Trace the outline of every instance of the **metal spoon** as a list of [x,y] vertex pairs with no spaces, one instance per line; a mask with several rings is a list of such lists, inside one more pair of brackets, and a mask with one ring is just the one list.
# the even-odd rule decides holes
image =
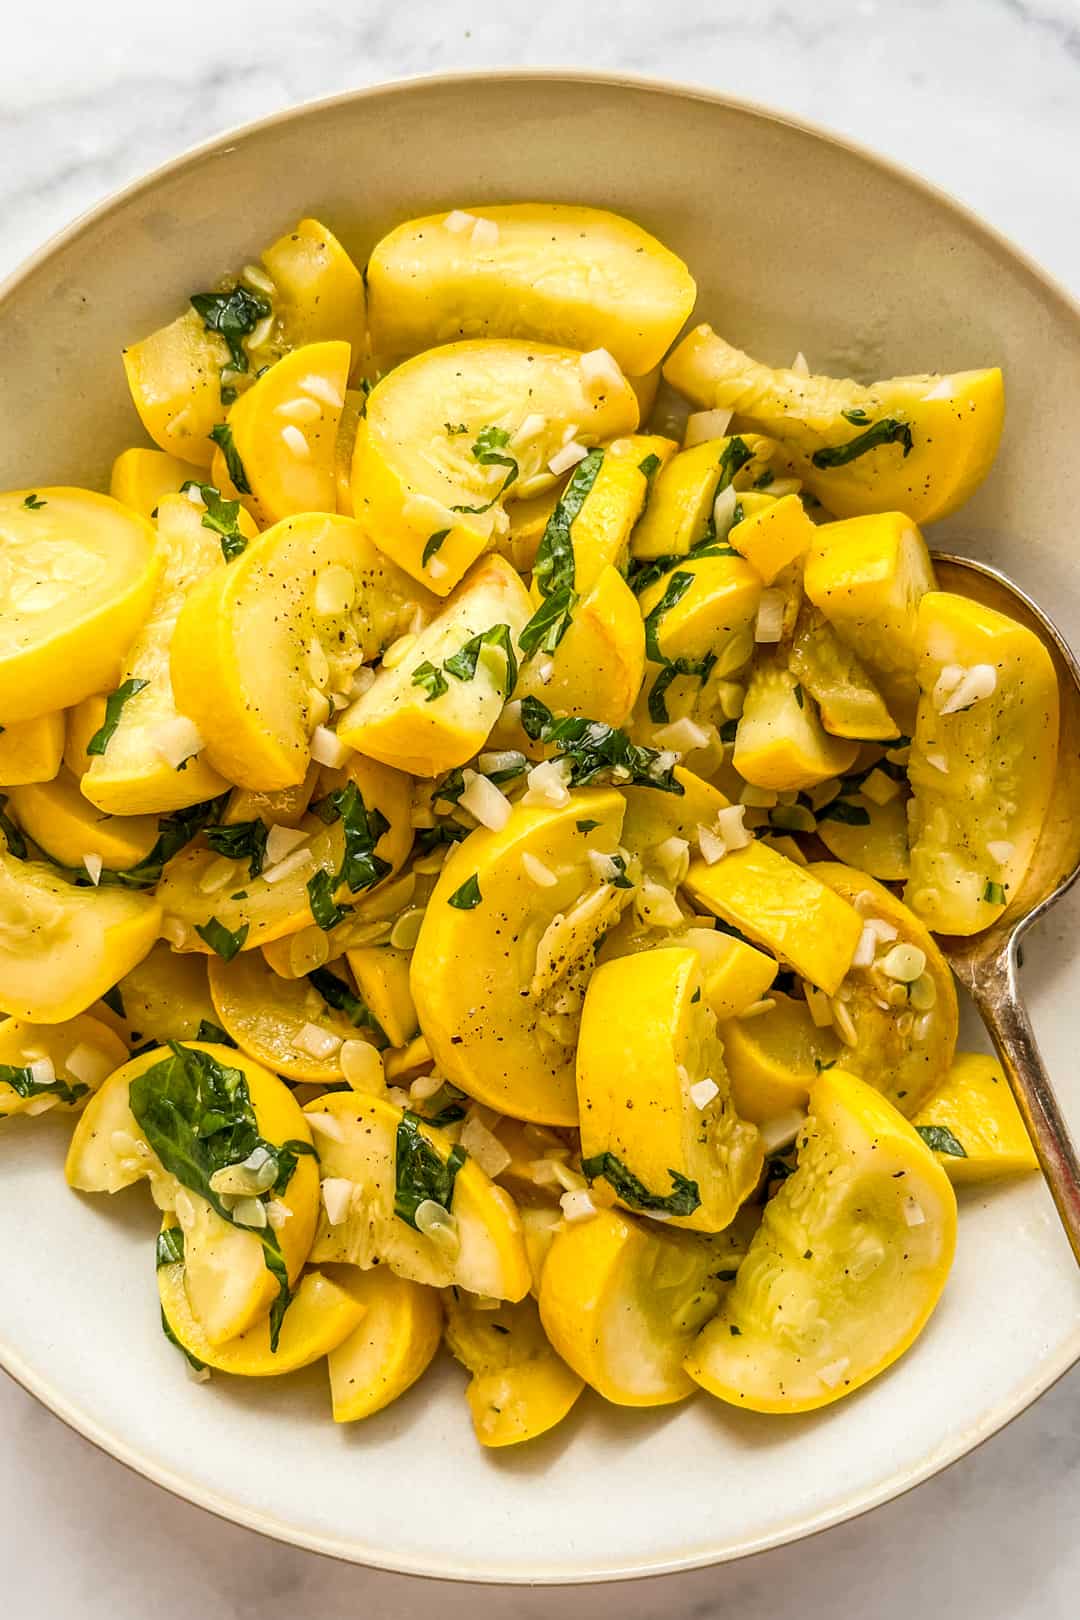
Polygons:
[[968,937],[938,937],[938,942],[960,982],[971,995],[995,1047],[1029,1133],[1074,1254],[1080,1265],[1080,1159],[1057,1101],[1018,985],[1018,952],[1022,935],[1070,888],[1080,874],[1080,665],[1058,629],[1036,604],[1005,575],[990,566],[946,553],[933,553],[940,587],[968,596],[1023,623],[1041,638],[1053,658],[1061,692],[1061,726],[1057,773],[1046,821],[1029,871],[1004,913],[987,929]]

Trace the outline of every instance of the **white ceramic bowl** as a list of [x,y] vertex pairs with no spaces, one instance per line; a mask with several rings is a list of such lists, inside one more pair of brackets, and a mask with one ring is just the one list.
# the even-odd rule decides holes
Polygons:
[[[8,283],[0,299],[0,486],[106,481],[112,455],[142,438],[118,361],[121,345],[172,316],[190,291],[244,260],[304,212],[324,217],[359,259],[394,222],[434,208],[523,198],[591,202],[631,214],[687,259],[700,285],[698,316],[775,364],[803,349],[816,369],[874,375],[1002,363],[1010,399],[1002,455],[976,500],[931,537],[1001,565],[1050,608],[1068,635],[1080,631],[1080,564],[1074,547],[1080,483],[1074,436],[1080,412],[1080,312],[1018,253],[950,201],[876,158],[782,118],[698,92],[619,80],[523,73],[405,83],[304,107],[215,142],[149,176],[56,239]],[[323,1368],[271,1383],[190,1383],[158,1327],[150,1201],[137,1191],[111,1201],[73,1196],[62,1178],[63,1122],[18,1120],[0,1132],[0,1360],[14,1376],[76,1429],[155,1481],[238,1522],[306,1547],[400,1571],[491,1581],[568,1581],[655,1573],[727,1559],[804,1535],[883,1501],[945,1466],[1017,1414],[1080,1356],[1080,1281],[1040,1181],[1031,1177],[964,1195],[958,1260],[942,1304],[918,1345],[896,1367],[851,1399],[817,1416],[773,1418],[735,1412],[708,1398],[654,1412],[616,1411],[587,1396],[562,1428],[519,1452],[486,1454],[473,1441],[462,1396],[463,1374],[448,1363],[383,1415],[348,1429],[331,1424]],[[1025,983],[1052,1073],[1075,1122],[1080,1118],[1080,1080],[1075,1061],[1078,893],[1028,942]]]

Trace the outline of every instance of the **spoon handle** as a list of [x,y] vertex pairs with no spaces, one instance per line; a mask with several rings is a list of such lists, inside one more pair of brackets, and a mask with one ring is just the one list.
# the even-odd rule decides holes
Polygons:
[[1018,985],[1015,936],[1004,951],[975,975],[970,990],[999,1057],[1026,1126],[1076,1260],[1080,1265],[1080,1159],[1057,1101]]

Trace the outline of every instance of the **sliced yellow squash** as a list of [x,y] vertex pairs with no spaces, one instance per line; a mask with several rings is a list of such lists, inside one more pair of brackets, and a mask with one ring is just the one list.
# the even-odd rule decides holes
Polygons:
[[20,1113],[35,1115],[59,1107],[69,1110],[80,1108],[115,1068],[127,1062],[127,1047],[117,1034],[94,1016],[80,1015],[60,1024],[35,1024],[19,1018],[8,1018],[0,1024],[0,1118]]
[[447,1135],[382,1099],[352,1091],[326,1094],[307,1105],[308,1122],[316,1134],[323,1180],[323,1206],[311,1255],[314,1264],[337,1261],[368,1268],[383,1263],[406,1279],[440,1287],[454,1285],[495,1298],[521,1299],[529,1289],[530,1273],[514,1202],[461,1150],[455,1150]]
[[178,708],[195,721],[206,743],[206,755],[239,786],[268,792],[302,783],[309,767],[311,734],[329,714],[328,692],[347,693],[358,664],[374,658],[427,608],[428,598],[366,537],[354,519],[309,513],[276,524],[191,595],[177,623],[170,664]]
[[914,793],[909,809],[911,841],[910,874],[904,895],[914,911],[935,931],[967,935],[989,926],[1016,895],[1034,854],[1051,796],[1058,756],[1059,698],[1057,678],[1048,650],[1032,631],[992,609],[949,592],[931,592],[920,602],[918,626],[920,701],[908,773]]
[[375,1038],[372,1022],[348,981],[338,972],[320,968],[313,976],[287,981],[274,974],[259,951],[246,951],[227,963],[215,955],[208,964],[210,989],[218,1019],[225,1030],[250,1057],[289,1079],[328,1084],[342,1079],[342,1048],[345,1042]]
[[250,497],[254,513],[265,526],[300,513],[336,511],[335,450],[350,364],[349,344],[339,341],[308,344],[290,351],[261,375],[228,412],[228,428],[237,461],[228,470],[236,490]]
[[709,1243],[692,1234],[669,1231],[611,1209],[561,1228],[552,1242],[542,1272],[539,1302],[542,1325],[553,1347],[568,1366],[609,1401],[624,1406],[658,1406],[684,1400],[695,1390],[681,1363],[700,1328],[717,1309],[724,1289],[714,1273],[718,1269]]
[[[183,1283],[191,1307],[209,1341],[217,1346],[247,1331],[282,1297],[279,1279],[267,1264],[268,1250],[254,1225],[227,1218],[209,1201],[199,1143],[223,1130],[217,1097],[200,1069],[200,1056],[212,1062],[233,1108],[241,1091],[261,1143],[274,1150],[300,1144],[286,1185],[280,1191],[257,1180],[260,1170],[237,1165],[236,1207],[257,1205],[262,1212],[260,1227],[269,1234],[290,1288],[307,1258],[315,1228],[319,1181],[315,1158],[302,1149],[311,1145],[311,1130],[286,1085],[243,1054],[225,1046],[196,1041],[174,1050],[155,1047],[115,1071],[96,1094],[78,1121],[65,1164],[69,1185],[83,1192],[114,1192],[147,1178],[157,1205],[175,1215],[184,1235]],[[232,1194],[210,1183],[210,1192],[219,1200]],[[261,1152],[272,1173],[280,1166]]]
[[714,1015],[704,999],[698,955],[691,947],[671,946],[611,960],[596,969],[586,990],[577,1055],[577,1076],[583,1173],[591,1180],[602,1179],[616,1192],[623,1206],[637,1213],[659,1212],[666,1222],[691,1230],[716,1233],[726,1227],[758,1181],[763,1155],[759,1132],[736,1116]]
[[56,712],[115,685],[127,650],[149,611],[162,564],[153,527],[110,497],[72,487],[0,493],[0,724],[6,725]]
[[50,782],[60,768],[65,742],[65,716],[62,710],[5,726],[0,734],[0,784],[8,786]]
[[411,952],[394,948],[388,945],[358,946],[347,951],[346,959],[355,980],[360,997],[393,1047],[405,1046],[418,1032],[419,1024],[410,986]]
[[788,659],[791,674],[817,703],[823,728],[835,736],[871,740],[889,740],[899,736],[899,728],[889,713],[884,700],[853,650],[844,643],[820,610],[804,606],[797,621]]
[[828,510],[841,518],[894,509],[923,524],[955,511],[986,477],[996,453],[1004,417],[1004,384],[999,368],[935,375],[897,377],[865,386],[850,381],[766,367],[723,340],[706,324],[689,333],[662,368],[666,381],[704,409],[734,409],[739,425],[776,436],[789,456],[795,473]]
[[580,1011],[596,947],[629,898],[629,890],[615,886],[610,856],[617,850],[625,803],[616,789],[571,793],[562,807],[516,804],[501,830],[478,829],[454,849],[444,865],[423,920],[412,960],[411,985],[420,1023],[440,1072],[482,1103],[520,1118],[555,1125],[577,1124],[574,1056]]
[[748,1410],[798,1413],[824,1406],[859,1388],[897,1359],[919,1335],[942,1293],[955,1249],[956,1201],[947,1178],[910,1124],[872,1088],[838,1068],[821,1075],[812,1088],[809,1117],[799,1132],[797,1167],[773,1198],[714,1320],[707,1326],[685,1360],[687,1373],[717,1398]]
[[158,507],[163,495],[180,493],[186,483],[202,484],[205,479],[204,467],[180,459],[161,450],[136,447],[122,452],[114,461],[111,469],[109,493],[115,499],[150,522],[156,519]]
[[164,1045],[170,1040],[185,1041],[208,1037],[205,1031],[216,1024],[216,1013],[209,991],[206,962],[201,955],[175,953],[166,941],[162,940],[117,982],[113,999],[119,998],[126,1038],[130,1047],[142,1047],[148,1042]]
[[915,1114],[912,1123],[954,1184],[966,1184],[1038,1169],[1038,1161],[1022,1118],[997,1058],[984,1053],[958,1053],[947,1077]]
[[108,816],[85,797],[76,778],[65,768],[51,780],[13,789],[9,799],[21,827],[47,855],[65,867],[80,868],[89,857],[93,877],[96,857],[107,871],[128,870],[148,856],[159,835],[158,819],[152,815]]
[[19,859],[0,851],[0,1010],[12,1016],[49,1024],[64,1022],[87,1008],[149,952],[158,934],[162,913],[160,905],[150,895],[113,888],[74,887],[47,865]]
[[632,389],[616,370],[614,381],[601,394],[589,386],[578,352],[542,344],[498,339],[457,343],[429,350],[393,369],[372,390],[357,434],[353,466],[353,506],[365,528],[404,570],[442,596],[450,592],[481,553],[510,526],[502,502],[535,495],[572,466],[574,453],[636,429],[639,409]]
[[[739,491],[749,488],[765,471],[775,446],[771,440],[755,435],[733,435],[705,441],[673,456],[655,475],[644,514],[633,532],[630,549],[634,557],[641,560],[683,556],[703,543],[729,544],[723,531],[718,539],[716,523],[718,499],[722,513],[726,502],[719,498],[732,486]],[[737,516],[737,502],[733,496],[726,500],[728,526]]]
[[402,356],[463,337],[519,338],[556,343],[584,351],[606,348],[625,371],[637,375],[656,367],[693,307],[697,289],[685,263],[634,222],[604,210],[568,205],[532,203],[490,206],[428,216],[401,224],[375,246],[366,269],[373,345],[384,356]]
[[814,540],[815,527],[807,515],[798,495],[790,494],[769,502],[754,513],[746,515],[731,528],[728,534],[728,543],[751,563],[766,585],[771,585],[781,571],[807,551]]
[[295,347],[341,339],[350,345],[356,362],[362,355],[365,339],[365,299],[362,273],[333,233],[318,219],[306,217],[263,252],[262,263],[274,283],[273,299],[275,314],[289,343]]
[[803,790],[850,770],[858,754],[858,743],[830,735],[823,727],[813,698],[804,690],[791,671],[775,657],[761,657],[752,672],[735,738],[734,767],[748,783],[779,791]]
[[[234,1338],[219,1342],[210,1338],[194,1310],[185,1287],[185,1266],[183,1260],[158,1265],[157,1274],[158,1291],[164,1320],[177,1344],[195,1362],[235,1376],[266,1377],[288,1374],[331,1354],[359,1328],[364,1317],[364,1305],[346,1289],[320,1271],[307,1272],[301,1277],[284,1318],[276,1349],[272,1350],[269,1320],[265,1317]],[[165,1217],[163,1231],[170,1234],[181,1230],[171,1215]]]
[[482,747],[514,685],[517,640],[532,610],[528,594],[516,571],[500,556],[489,556],[475,566],[434,619],[395,657],[391,667],[384,663],[371,686],[339,720],[337,734],[349,747],[419,776],[431,777],[464,763]]
[[585,717],[620,728],[628,720],[641,687],[645,668],[645,636],[638,602],[616,567],[607,565],[587,595],[575,606],[568,628],[552,654],[541,651],[524,663],[516,692],[518,696],[535,695],[558,715],[571,714]]
[[544,1332],[535,1302],[531,1297],[514,1304],[504,1302],[494,1311],[453,1289],[443,1297],[446,1314],[445,1337],[451,1352],[472,1376],[466,1394],[476,1436],[482,1445],[496,1448],[525,1442],[551,1430],[567,1415],[584,1388],[584,1382],[555,1354]]
[[862,930],[862,922],[856,909],[803,867],[756,841],[709,865],[703,860],[692,861],[685,884],[694,900],[779,958],[791,964],[805,979],[834,995],[851,964]]
[[121,816],[163,813],[200,803],[225,791],[228,783],[202,755],[202,736],[175,697],[170,676],[170,654],[178,618],[200,582],[224,570],[220,533],[202,523],[206,512],[181,495],[165,495],[158,507],[158,536],[165,564],[148,618],[125,657],[119,684],[106,711],[106,725],[86,747],[91,760],[80,785],[83,793],[100,811]]
[[917,613],[921,597],[936,587],[931,559],[919,530],[902,512],[879,513],[819,527],[815,544],[808,555],[804,576],[805,594],[866,666],[899,724],[910,733],[917,697]]
[[442,1312],[439,1291],[396,1275],[387,1264],[365,1271],[354,1267],[332,1266],[326,1271],[363,1309],[363,1318],[348,1336],[329,1352],[328,1363],[334,1422],[344,1423],[366,1418],[390,1405],[419,1379],[439,1349],[442,1330]]

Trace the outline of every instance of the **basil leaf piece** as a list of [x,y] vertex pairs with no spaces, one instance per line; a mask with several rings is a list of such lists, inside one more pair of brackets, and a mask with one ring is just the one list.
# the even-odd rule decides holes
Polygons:
[[505,670],[503,682],[503,698],[509,701],[517,680],[518,668],[512,641],[512,634],[508,624],[500,623],[473,637],[464,644],[459,651],[444,662],[443,668],[451,675],[462,682],[471,681],[475,676],[479,657],[483,647],[493,647],[502,651],[505,659]]
[[910,425],[893,417],[886,417],[879,420],[844,445],[819,448],[811,457],[812,464],[819,469],[830,469],[846,465],[874,448],[894,443],[902,444],[905,459],[913,448],[913,439]]
[[632,1209],[661,1212],[676,1216],[688,1216],[698,1208],[701,1202],[697,1183],[672,1169],[667,1170],[672,1182],[672,1191],[666,1195],[653,1193],[612,1153],[604,1152],[581,1161],[582,1172],[590,1182],[600,1178],[605,1179],[621,1199]]
[[241,504],[239,500],[225,500],[216,487],[209,484],[199,484],[190,479],[181,486],[181,494],[190,488],[197,488],[206,510],[202,518],[202,526],[219,535],[222,553],[226,561],[231,561],[245,550],[248,542],[240,530],[238,521]]
[[305,976],[328,1006],[344,1014],[354,1027],[370,1029],[389,1045],[384,1031],[361,997],[354,992],[346,982],[326,968],[318,968]]
[[482,465],[499,465],[508,469],[508,474],[500,490],[500,495],[515,482],[519,475],[519,466],[514,456],[505,452],[511,437],[510,432],[492,425],[481,429],[471,449],[472,456]]
[[356,782],[351,780],[345,787],[330,794],[329,799],[344,824],[344,854],[337,878],[338,885],[343,884],[353,893],[370,888],[390,874],[391,864],[375,853],[376,845],[389,829],[389,823],[377,808],[368,811]]
[[426,703],[434,701],[449,691],[449,685],[442,671],[429,660],[425,660],[413,670],[410,683],[427,691]]
[[226,961],[231,961],[241,949],[249,934],[249,924],[245,923],[235,932],[230,930],[213,915],[204,925],[196,925],[196,932],[213,951]]
[[20,1067],[0,1064],[0,1083],[6,1084],[21,1098],[27,1099],[42,1096],[55,1096],[63,1103],[72,1104],[88,1093],[91,1088],[81,1083],[72,1084],[59,1078],[46,1082],[35,1080],[30,1066]]
[[422,553],[422,566],[426,567],[431,558],[437,553],[450,531],[448,527],[432,534],[425,543]]
[[103,756],[118,726],[125,704],[134,696],[148,686],[149,682],[145,679],[129,678],[107,697],[103,724],[93,735],[86,746],[86,754],[93,756]]
[[309,905],[314,922],[322,930],[328,932],[350,914],[353,908],[347,905],[338,905],[333,897],[338,884],[336,876],[325,870],[319,870],[306,884],[309,900]]
[[185,1243],[183,1229],[178,1225],[163,1229],[158,1233],[155,1252],[157,1269],[172,1264],[183,1263],[185,1256]]
[[432,1201],[450,1212],[456,1175],[468,1154],[459,1146],[454,1146],[445,1162],[419,1129],[421,1118],[413,1112],[405,1111],[396,1131],[394,1214],[417,1231],[415,1212],[423,1202]]
[[660,599],[646,617],[644,623],[646,659],[652,662],[666,665],[670,661],[659,647],[658,636],[660,624],[665,615],[678,603],[694,583],[695,575],[687,571],[676,571],[671,577]]
[[639,469],[650,484],[661,464],[659,456],[654,453],[649,453],[639,464]]
[[606,452],[598,448],[589,452],[577,465],[546,525],[534,562],[533,580],[545,600],[517,638],[521,651],[528,655],[540,650],[553,652],[569,626],[577,596],[575,592],[576,570],[572,540],[572,526],[595,482]]
[[568,760],[571,766],[570,787],[583,786],[600,779],[613,781],[622,786],[636,785],[649,787],[681,796],[685,789],[674,777],[675,764],[663,765],[661,751],[633,744],[625,732],[604,723],[580,717],[571,717],[555,720],[550,709],[540,700],[529,694],[522,701],[520,723],[530,739],[553,745],[557,756]]
[[203,293],[192,295],[190,301],[197,313],[202,317],[205,330],[216,333],[223,338],[229,350],[233,370],[244,373],[249,369],[248,355],[241,340],[251,334],[259,323],[272,312],[270,304],[240,284],[219,293]]
[[21,504],[24,509],[35,511],[45,507],[48,503],[45,499],[41,498],[34,492],[28,494],[24,499]]
[[966,1150],[948,1127],[935,1125],[925,1126],[916,1125],[915,1130],[931,1150],[945,1155],[964,1158],[968,1156]]
[[1003,905],[1007,904],[1007,895],[1004,886],[994,880],[987,880],[983,893],[983,900],[992,904]]
[[[276,1146],[260,1136],[244,1073],[197,1049],[170,1041],[170,1055],[139,1074],[129,1085],[129,1104],[138,1125],[164,1168],[189,1190],[204,1198],[221,1218],[237,1226],[230,1209],[210,1184],[215,1171],[241,1163],[259,1146],[276,1160],[278,1173],[273,1192],[283,1191],[296,1165],[297,1151],[311,1152],[309,1144],[290,1142]],[[262,1228],[241,1227],[262,1243],[264,1263],[278,1284],[278,1293],[270,1314],[270,1350],[276,1351],[281,1322],[290,1299],[287,1275],[276,1232],[269,1226]]]
[[230,480],[240,494],[250,494],[251,490],[243,462],[235,446],[231,428],[227,422],[216,424],[208,437],[219,446],[223,453]]
[[122,1019],[127,1018],[121,993],[118,984],[113,986],[104,993],[101,999],[106,1006]]
[[265,863],[265,853],[269,829],[260,817],[250,821],[212,827],[206,831],[206,841],[210,848],[225,857],[236,860],[247,859],[249,863],[249,877],[253,879],[261,874]]
[[449,897],[448,904],[457,910],[473,910],[483,901],[477,876],[475,872]]
[[852,425],[861,426],[869,424],[870,418],[864,407],[855,407],[841,411],[841,416]]
[[[146,857],[133,867],[120,871],[104,870],[98,886],[115,886],[132,889],[142,889],[156,885],[167,862],[193,839],[201,831],[217,822],[229,796],[226,792],[215,799],[191,806],[158,819],[158,839]],[[73,879],[83,886],[88,880],[85,871],[72,874]]]

